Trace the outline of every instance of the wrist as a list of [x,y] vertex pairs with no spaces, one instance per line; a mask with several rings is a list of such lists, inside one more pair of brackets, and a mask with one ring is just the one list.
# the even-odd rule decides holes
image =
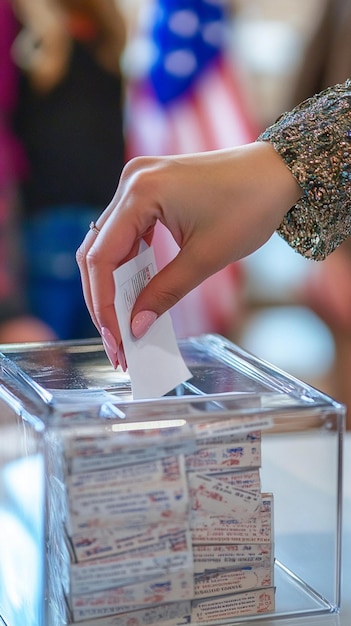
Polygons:
[[273,144],[267,141],[257,141],[254,145],[258,147],[261,155],[263,182],[262,183],[264,187],[272,197],[272,201],[276,203],[281,215],[282,220],[286,214],[299,200],[303,194],[303,189],[299,184],[283,158],[275,148]]

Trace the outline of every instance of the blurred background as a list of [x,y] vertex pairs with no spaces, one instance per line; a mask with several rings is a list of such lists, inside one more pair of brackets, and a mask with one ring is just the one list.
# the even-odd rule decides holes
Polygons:
[[[87,338],[96,332],[86,317],[74,255],[88,227],[112,197],[123,163],[133,155],[190,152],[238,145],[253,140],[284,111],[328,85],[348,78],[351,0],[195,0],[189,2],[154,0],[0,0],[2,23],[0,61],[7,83],[0,81],[1,217],[0,246],[4,270],[3,311],[0,321],[0,342]],[[249,351],[350,405],[348,388],[351,375],[351,297],[348,244],[321,265],[302,258],[275,234],[259,252],[217,274],[176,306],[172,314],[177,336],[214,332],[225,335]],[[154,246],[160,267],[177,251],[174,244],[160,227]]]

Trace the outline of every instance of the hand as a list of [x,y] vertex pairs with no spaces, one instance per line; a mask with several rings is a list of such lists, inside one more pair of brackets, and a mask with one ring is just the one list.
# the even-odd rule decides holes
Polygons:
[[66,17],[59,4],[51,0],[12,0],[15,12],[23,27],[15,39],[12,52],[16,63],[28,76],[33,88],[43,93],[47,93],[52,89],[62,80],[66,73],[71,51],[71,39],[66,27]]
[[35,35],[42,35],[51,23],[58,20],[62,22],[64,13],[60,8],[59,3],[54,0],[12,0],[13,9],[16,16],[23,26],[31,31]]
[[180,249],[178,255],[152,279],[136,301],[132,315],[132,331],[136,337],[141,337],[153,321],[204,280],[230,263],[246,256],[264,244],[280,224],[285,213],[296,203],[302,192],[283,161],[269,143],[259,142],[236,148],[198,154],[156,158],[140,157],[129,162],[124,169],[114,198],[98,220],[99,234],[89,231],[76,254],[81,273],[84,296],[93,321],[115,355],[111,362],[118,363],[117,353],[121,342],[114,306],[114,290],[113,271],[137,253],[141,237],[150,244],[157,219],[169,229]]

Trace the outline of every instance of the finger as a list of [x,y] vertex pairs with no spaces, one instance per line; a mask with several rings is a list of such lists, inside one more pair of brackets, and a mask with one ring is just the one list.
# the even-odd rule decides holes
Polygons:
[[[93,247],[97,238],[102,233],[96,225],[87,234],[76,254],[78,264],[80,269],[83,293],[88,310],[94,323],[101,335],[105,351],[113,367],[116,369],[120,362],[123,371],[126,371],[126,363],[123,348],[121,344],[120,332],[114,309],[114,294],[110,312],[108,310],[106,316],[106,325],[103,325],[96,315],[93,297],[91,287],[91,279],[87,259],[90,251]],[[111,285],[110,289],[113,295],[114,285]]]
[[154,276],[139,296],[132,311],[132,320],[131,327],[133,335],[138,338],[142,337],[155,320],[171,308],[188,293],[218,269],[213,267],[211,263],[203,262],[203,255],[200,256],[194,253],[196,246],[188,248],[184,247],[173,260]]
[[126,370],[126,362],[120,340],[120,334],[117,320],[113,309],[107,326],[101,325],[95,314],[94,306],[90,283],[90,277],[87,262],[87,256],[94,245],[97,237],[102,233],[97,226],[90,225],[90,230],[87,234],[76,255],[81,274],[83,292],[87,307],[94,323],[101,335],[105,351],[113,367],[116,369],[119,363],[124,371]]
[[[119,345],[121,341],[120,333],[117,321],[114,304],[115,298],[115,285],[113,275],[114,270],[122,264],[137,254],[141,236],[131,219],[119,213],[111,213],[105,222],[100,232],[86,254],[83,272],[89,303],[91,313],[99,329],[104,327],[109,329]],[[150,231],[148,237],[152,236]]]
[[99,331],[100,332],[101,328],[95,314],[91,292],[89,272],[87,265],[87,256],[91,248],[95,243],[97,235],[100,234],[102,229],[110,214],[115,210],[118,199],[119,190],[117,189],[115,194],[111,201],[95,223],[92,229],[92,222],[83,241],[76,252],[76,260],[80,271],[83,294],[87,307],[93,322]]
[[[76,260],[80,271],[83,294],[87,307],[93,322],[100,332],[100,329],[96,317],[95,318],[92,302],[89,273],[86,262],[87,254],[94,243],[98,233],[90,228],[81,244],[76,252]],[[95,228],[100,231],[99,227],[96,222]]]

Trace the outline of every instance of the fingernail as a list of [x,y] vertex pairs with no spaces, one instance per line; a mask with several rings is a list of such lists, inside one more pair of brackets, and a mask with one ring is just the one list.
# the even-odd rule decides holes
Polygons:
[[138,339],[144,336],[147,331],[155,321],[157,319],[157,315],[155,312],[148,310],[142,311],[136,314],[132,321],[131,328],[134,337]]
[[110,331],[105,327],[101,327],[101,333],[102,339],[105,351],[113,367],[116,369],[118,365],[118,359],[117,344],[115,339]]
[[127,369],[127,367],[125,355],[123,344],[121,342],[120,346],[117,347],[117,354],[118,360],[120,364],[123,371],[125,372]]

